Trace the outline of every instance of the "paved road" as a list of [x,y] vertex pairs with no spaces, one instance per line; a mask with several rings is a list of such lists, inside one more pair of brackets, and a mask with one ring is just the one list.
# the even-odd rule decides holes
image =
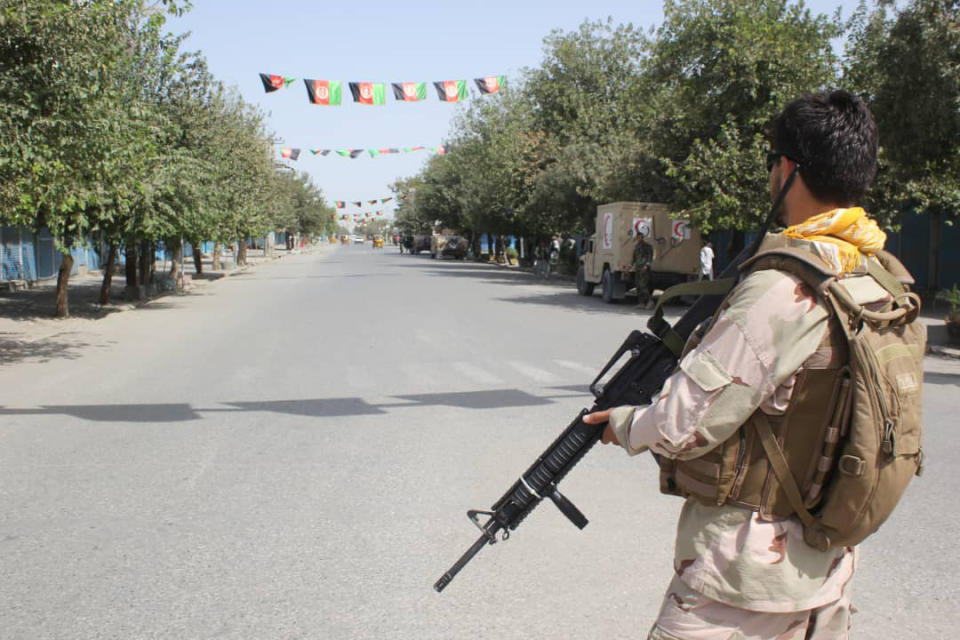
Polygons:
[[[565,482],[565,492],[592,521],[578,532],[549,504],[538,509],[507,543],[486,548],[442,595],[430,586],[478,536],[464,510],[489,506],[589,399],[585,384],[643,314],[576,296],[570,285],[538,283],[525,274],[497,267],[442,261],[356,246],[289,258],[223,279],[186,298],[165,298],[143,308],[80,324],[0,360],[0,633],[3,639],[82,638],[643,638],[671,574],[673,528],[680,501],[658,495],[653,461],[606,447],[591,453]],[[889,524],[864,546],[855,590],[857,637],[947,638],[959,624],[960,562],[954,548],[958,447],[954,431],[960,370],[955,362],[927,359],[928,469]]]

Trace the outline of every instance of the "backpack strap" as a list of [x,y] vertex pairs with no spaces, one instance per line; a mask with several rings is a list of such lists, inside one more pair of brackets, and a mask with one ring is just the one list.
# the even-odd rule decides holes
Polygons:
[[741,270],[748,271],[771,269],[782,271],[795,275],[818,294],[822,296],[831,281],[836,279],[836,275],[828,264],[808,251],[792,247],[782,247],[758,253],[741,265]]
[[829,539],[819,531],[817,519],[806,507],[797,482],[790,470],[782,449],[771,428],[767,416],[761,411],[756,411],[751,421],[766,455],[769,464],[780,486],[784,491],[787,498],[796,515],[804,525],[804,536],[807,543],[823,551],[827,550],[830,545]]

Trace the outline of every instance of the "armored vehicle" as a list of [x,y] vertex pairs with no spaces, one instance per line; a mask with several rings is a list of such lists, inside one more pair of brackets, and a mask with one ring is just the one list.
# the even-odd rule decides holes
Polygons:
[[642,234],[653,249],[650,283],[651,287],[662,288],[697,278],[699,268],[700,234],[683,220],[671,218],[668,205],[659,203],[617,202],[598,206],[595,233],[582,241],[576,281],[578,293],[585,296],[593,295],[595,285],[600,285],[603,301],[610,302],[623,299],[633,286],[633,258],[637,234]]

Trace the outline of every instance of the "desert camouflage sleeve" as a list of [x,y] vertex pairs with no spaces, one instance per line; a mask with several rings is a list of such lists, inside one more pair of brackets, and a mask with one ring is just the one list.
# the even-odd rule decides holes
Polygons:
[[826,329],[827,311],[810,290],[794,276],[781,272],[766,270],[752,273],[744,279],[730,297],[718,320],[699,345],[683,358],[678,369],[667,381],[653,404],[631,411],[613,411],[610,423],[619,442],[632,455],[650,449],[656,453],[677,459],[690,459],[702,455],[729,437],[761,406],[772,414],[782,410],[793,384],[795,373],[818,346]]

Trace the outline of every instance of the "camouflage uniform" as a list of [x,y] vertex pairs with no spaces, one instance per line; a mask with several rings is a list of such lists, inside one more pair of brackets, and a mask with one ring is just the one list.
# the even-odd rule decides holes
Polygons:
[[642,235],[637,235],[637,243],[633,255],[633,262],[634,282],[636,289],[639,304],[646,304],[650,299],[649,279],[650,273],[650,266],[653,260],[653,249],[651,245],[647,243]]
[[[804,543],[801,524],[796,517],[765,521],[755,512],[728,505],[710,507],[688,498],[680,514],[674,560],[675,575],[650,638],[694,638],[706,640],[734,638],[846,638],[850,612],[847,588],[854,571],[857,549],[850,547],[822,552]],[[827,310],[801,281],[791,274],[768,270],[751,273],[738,285],[725,304],[713,328],[682,359],[678,370],[668,379],[652,405],[643,408],[621,407],[614,410],[609,419],[618,441],[632,456],[649,449],[660,455],[683,460],[697,458],[731,437],[758,407],[769,415],[785,414],[796,382],[807,360],[823,356],[816,352],[827,330]],[[826,244],[771,236],[762,249],[784,244],[804,248],[830,261],[836,249]],[[885,291],[860,285],[855,292],[860,303],[884,299]],[[813,620],[818,634],[826,628],[835,630],[829,635],[804,635]]]

